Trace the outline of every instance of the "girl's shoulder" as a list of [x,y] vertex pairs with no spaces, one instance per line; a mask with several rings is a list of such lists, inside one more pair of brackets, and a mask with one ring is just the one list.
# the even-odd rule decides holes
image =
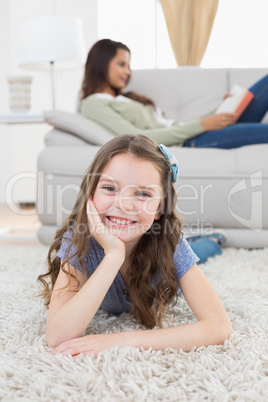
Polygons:
[[182,274],[186,273],[189,268],[199,261],[198,257],[194,252],[183,234],[182,233],[179,240],[173,256],[173,259],[175,267],[177,279],[179,279],[184,275]]
[[[90,235],[89,240],[89,243],[87,239],[86,239],[83,251],[83,255],[86,247],[87,248],[86,252],[82,260],[86,267],[88,276],[90,276],[95,269],[96,269],[100,262],[104,257],[104,250],[94,238]],[[61,259],[70,258],[69,263],[74,266],[83,273],[83,271],[81,264],[81,260],[77,253],[78,249],[75,243],[71,244],[73,237],[73,232],[69,230],[63,234],[60,250],[57,253],[57,257]]]
[[[72,240],[74,235],[72,230],[69,230],[65,232],[62,237],[61,248],[67,250],[68,247]],[[91,236],[89,236],[89,251],[92,247],[93,248],[97,250],[103,250],[102,248],[96,240]],[[85,240],[85,244],[87,241],[87,237]],[[76,247],[75,243],[73,246]],[[85,246],[86,248],[86,245]]]

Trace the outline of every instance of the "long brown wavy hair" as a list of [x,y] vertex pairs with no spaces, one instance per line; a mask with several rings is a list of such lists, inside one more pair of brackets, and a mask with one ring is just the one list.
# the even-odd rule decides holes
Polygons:
[[[90,50],[88,54],[82,83],[81,92],[81,100],[82,100],[92,94],[99,92],[104,83],[107,83],[108,77],[108,70],[109,64],[112,58],[114,58],[118,49],[122,49],[127,51],[131,53],[129,48],[127,46],[120,42],[113,41],[109,39],[102,39],[95,43]],[[154,103],[151,99],[132,91],[123,93],[118,89],[114,88],[116,95],[122,94],[126,97],[142,103],[145,105],[151,105],[155,107]],[[130,79],[130,76],[125,84],[127,85]]]
[[[45,305],[49,305],[51,296],[60,268],[70,277],[76,278],[70,273],[69,261],[74,255],[86,274],[86,269],[83,259],[88,250],[90,239],[90,232],[87,217],[87,204],[89,197],[93,196],[104,168],[115,155],[126,153],[130,153],[138,157],[152,162],[160,174],[163,197],[161,201],[161,215],[159,219],[154,221],[153,225],[140,239],[134,248],[130,257],[130,265],[129,269],[130,279],[129,293],[132,304],[131,312],[138,321],[149,328],[156,326],[162,327],[162,323],[170,305],[177,300],[178,283],[176,276],[173,256],[182,232],[182,221],[175,211],[177,199],[174,186],[171,181],[171,174],[168,163],[155,141],[143,135],[122,135],[113,139],[104,145],[97,153],[82,182],[78,197],[72,212],[63,225],[56,233],[55,239],[49,250],[47,261],[49,269],[47,273],[39,276],[38,280],[43,284],[44,289],[41,295],[44,299]],[[61,261],[56,255],[61,246],[64,235],[67,231],[71,231],[72,237],[66,253],[66,257]],[[75,245],[76,253],[68,253],[73,245]],[[79,288],[79,282],[77,278],[77,291]],[[156,281],[155,289],[151,284]]]

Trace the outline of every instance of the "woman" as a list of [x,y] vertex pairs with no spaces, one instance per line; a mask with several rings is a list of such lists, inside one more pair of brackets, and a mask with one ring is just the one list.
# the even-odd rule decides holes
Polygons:
[[248,145],[268,142],[268,124],[259,124],[268,109],[268,76],[264,77],[249,89],[256,95],[237,122],[235,114],[230,113],[214,114],[185,123],[178,122],[164,117],[161,110],[156,106],[152,100],[132,92],[122,93],[128,83],[131,76],[130,63],[130,50],[123,43],[104,39],[97,42],[90,50],[87,59],[82,87],[81,108],[81,114],[105,127],[115,135],[130,134],[143,134],[153,139],[158,143],[162,143],[167,146],[175,145],[187,147],[191,146],[200,147],[233,148]]

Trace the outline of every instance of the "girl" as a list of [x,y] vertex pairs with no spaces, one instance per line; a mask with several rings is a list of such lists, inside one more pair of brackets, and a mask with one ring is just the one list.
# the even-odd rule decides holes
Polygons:
[[[154,141],[143,135],[123,135],[110,141],[100,149],[84,177],[74,209],[62,228],[58,230],[48,255],[49,272],[38,277],[45,288],[42,294],[49,309],[46,329],[47,345],[54,348],[53,353],[71,354],[75,356],[81,353],[98,355],[100,351],[114,347],[129,346],[158,349],[162,350],[168,347],[188,351],[194,346],[198,347],[213,344],[222,344],[231,334],[231,324],[224,308],[217,295],[196,264],[198,259],[184,238],[182,232],[182,222],[175,212],[176,196],[174,185],[178,174],[178,166],[175,159],[164,146],[158,146]],[[95,335],[82,336],[99,307],[115,314],[130,312],[136,320],[148,328],[147,330]],[[197,319],[196,323],[163,329],[162,324],[170,304],[175,302],[181,291]],[[156,325],[160,328],[152,331]],[[48,277],[51,283],[45,282]]]
[[227,113],[215,115],[213,111],[206,118],[200,118],[184,123],[180,123],[173,120],[164,118],[161,110],[149,99],[132,92],[122,93],[131,78],[130,63],[130,50],[123,43],[104,39],[96,43],[89,52],[86,64],[81,93],[81,114],[105,127],[115,135],[127,133],[132,134],[143,134],[153,139],[159,144],[184,146],[226,148],[233,148],[253,144],[268,143],[268,124],[260,124],[261,121],[268,109],[268,75],[251,87],[250,91],[254,93],[254,98],[237,122],[235,114]]

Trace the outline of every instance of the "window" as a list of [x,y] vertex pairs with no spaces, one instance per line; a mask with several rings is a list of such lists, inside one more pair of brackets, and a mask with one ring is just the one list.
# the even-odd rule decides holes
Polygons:
[[[161,5],[159,0],[98,0],[98,38],[108,38],[125,43],[130,49],[132,54],[131,65],[132,69],[153,68],[176,68],[177,66],[172,50]],[[267,41],[268,33],[267,17],[268,13],[268,0],[220,0],[216,17],[206,52],[200,66],[206,68],[229,67],[268,67]]]
[[156,65],[155,60],[156,56],[155,37],[155,0],[98,0],[98,35],[99,39],[106,38],[122,42],[130,48],[131,52],[131,69],[148,68],[154,68]]

